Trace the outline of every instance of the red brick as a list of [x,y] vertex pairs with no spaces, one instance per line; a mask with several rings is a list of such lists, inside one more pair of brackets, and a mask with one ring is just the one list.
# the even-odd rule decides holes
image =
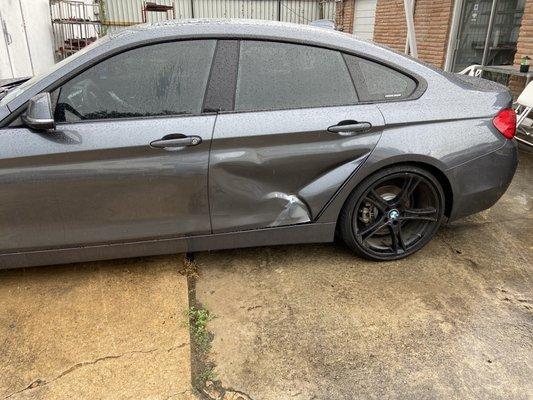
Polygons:
[[355,5],[355,0],[342,0],[336,3],[336,12],[335,21],[337,26],[344,32],[353,33],[353,25]]
[[[453,0],[443,0],[437,3],[433,0],[417,0],[414,15],[415,28],[419,58],[438,67],[443,67],[446,55],[448,39],[453,8]],[[399,51],[404,51],[407,33],[405,18],[404,0],[377,0],[376,19],[374,31],[374,41],[387,45]]]

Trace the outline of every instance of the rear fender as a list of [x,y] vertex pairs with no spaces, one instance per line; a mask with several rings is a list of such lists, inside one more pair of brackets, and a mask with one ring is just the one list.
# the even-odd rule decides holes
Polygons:
[[[360,168],[355,171],[339,189],[317,216],[316,222],[332,222],[337,220],[341,209],[350,194],[366,177],[383,168],[403,163],[417,164],[422,166],[426,165],[429,170],[435,170],[450,183],[454,177],[449,173],[452,169],[467,162],[495,151],[505,145],[505,138],[494,129],[490,116],[481,118],[448,120],[425,122],[388,124],[379,141],[373,151]],[[453,201],[454,194],[452,184],[451,196]]]

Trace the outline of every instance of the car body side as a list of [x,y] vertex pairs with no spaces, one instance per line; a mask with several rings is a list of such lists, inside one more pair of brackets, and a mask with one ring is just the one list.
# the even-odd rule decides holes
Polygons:
[[[517,164],[516,145],[499,134],[491,122],[497,112],[510,105],[511,97],[507,91],[469,84],[388,49],[340,33],[305,27],[294,27],[273,23],[195,21],[191,22],[173,22],[128,29],[102,41],[96,46],[87,48],[73,61],[57,68],[48,77],[14,99],[0,111],[0,129],[20,114],[31,97],[43,91],[51,91],[81,71],[118,52],[156,42],[190,39],[242,39],[278,41],[324,47],[367,58],[401,70],[418,79],[418,88],[412,97],[405,100],[372,102],[367,105],[367,112],[376,114],[374,118],[382,121],[380,128],[367,134],[367,144],[363,151],[351,155],[340,146],[332,147],[329,151],[337,152],[342,161],[331,170],[313,172],[314,180],[298,182],[298,191],[273,194],[279,197],[285,196],[288,206],[297,208],[288,212],[293,220],[274,221],[267,227],[256,229],[253,224],[240,223],[241,229],[236,229],[223,221],[208,232],[202,232],[184,237],[132,237],[119,243],[88,243],[82,246],[50,249],[37,248],[26,251],[11,250],[0,255],[0,267],[11,267],[157,254],[286,243],[325,242],[333,240],[338,215],[349,194],[367,176],[388,166],[407,163],[422,166],[437,176],[446,194],[446,216],[451,220],[485,209],[497,201],[509,184]],[[224,124],[225,117],[228,124],[246,126],[248,112],[219,114],[216,124]],[[222,173],[225,168],[215,149],[210,154],[213,172],[220,164]],[[306,111],[283,110],[287,118],[301,118]],[[256,153],[242,160],[243,168],[258,160]],[[268,180],[261,182],[261,176],[255,176],[259,185],[268,186]],[[271,146],[271,150],[278,151],[281,147]],[[10,134],[6,128],[0,135]],[[272,112],[264,111],[265,119]]]

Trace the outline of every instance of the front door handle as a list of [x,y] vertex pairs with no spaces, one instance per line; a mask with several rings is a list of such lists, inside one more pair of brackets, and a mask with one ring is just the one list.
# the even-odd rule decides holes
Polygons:
[[336,125],[331,126],[327,128],[328,132],[337,133],[348,136],[353,134],[360,133],[368,132],[372,128],[372,124],[368,122],[360,122],[352,120],[346,120],[340,122]]
[[197,136],[187,136],[180,134],[170,134],[172,135],[167,135],[160,139],[151,142],[149,146],[156,148],[177,148],[189,146],[195,146],[201,143],[202,141],[201,137]]

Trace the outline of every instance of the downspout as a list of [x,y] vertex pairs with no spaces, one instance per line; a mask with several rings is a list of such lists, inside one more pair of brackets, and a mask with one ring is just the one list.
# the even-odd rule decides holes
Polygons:
[[414,22],[414,0],[404,0],[404,5],[407,27],[407,35],[410,52],[413,57],[418,58],[418,53],[416,40],[416,36]]
[[[410,9],[412,14],[414,19],[414,11],[416,7],[416,0],[408,0],[410,4]],[[405,49],[404,53],[409,54],[410,46],[409,42],[409,38],[407,35],[406,40]],[[406,13],[409,11],[405,10]]]

